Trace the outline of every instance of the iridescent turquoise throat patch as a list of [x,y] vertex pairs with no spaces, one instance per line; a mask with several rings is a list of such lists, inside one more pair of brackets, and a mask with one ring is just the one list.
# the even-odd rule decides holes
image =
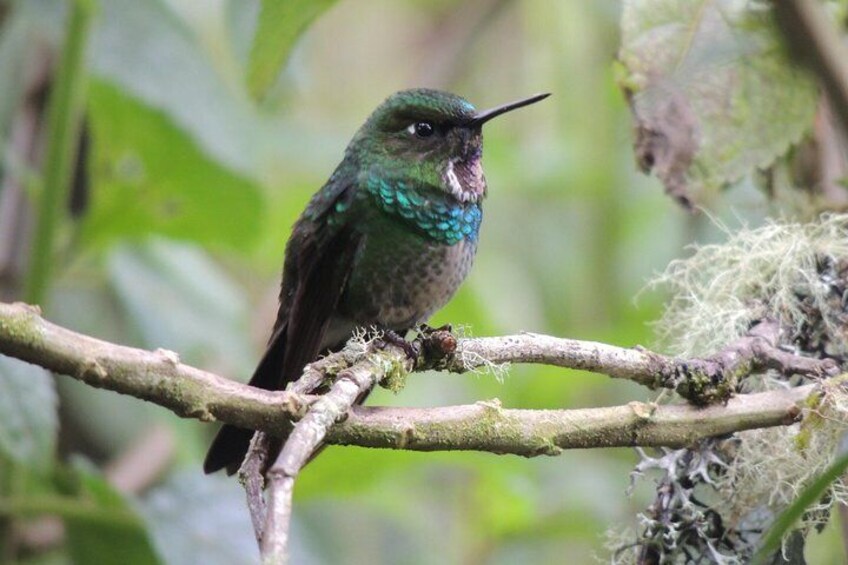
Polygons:
[[366,184],[367,191],[374,196],[379,207],[384,211],[408,221],[427,234],[433,240],[450,245],[456,244],[464,239],[476,241],[482,217],[482,211],[478,203],[450,203],[440,195],[437,200],[430,196],[424,196],[421,190],[404,181],[388,181],[371,177]]

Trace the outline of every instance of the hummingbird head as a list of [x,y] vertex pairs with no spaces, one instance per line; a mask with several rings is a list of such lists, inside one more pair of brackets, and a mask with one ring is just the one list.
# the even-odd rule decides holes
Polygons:
[[485,122],[501,114],[545,99],[550,94],[541,94],[483,111],[477,111],[473,105],[463,98],[446,92],[429,89],[412,89],[398,92],[386,99],[372,114],[356,135],[349,148],[359,162],[360,170],[385,177],[403,179],[412,177],[426,185],[437,187],[450,194],[460,202],[476,202],[485,195],[486,183],[482,169],[482,127]]

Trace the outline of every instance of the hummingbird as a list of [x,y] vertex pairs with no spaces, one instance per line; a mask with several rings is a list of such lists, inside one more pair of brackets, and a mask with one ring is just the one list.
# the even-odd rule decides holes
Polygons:
[[[286,246],[277,318],[269,342],[249,384],[262,389],[279,390],[300,377],[304,367],[322,354],[340,350],[358,329],[375,327],[398,337],[424,322],[449,301],[468,274],[475,256],[487,185],[482,166],[482,126],[494,117],[545,99],[550,93],[539,94],[480,112],[464,98],[444,91],[419,88],[394,93],[375,109],[347,146],[343,159],[321,189],[311,199],[294,226]],[[242,464],[254,431],[225,425],[214,438],[203,465],[206,474],[225,468],[232,475]]]

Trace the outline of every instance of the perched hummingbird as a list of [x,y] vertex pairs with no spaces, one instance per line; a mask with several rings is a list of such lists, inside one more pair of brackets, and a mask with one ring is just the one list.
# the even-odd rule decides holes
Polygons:
[[[494,117],[547,98],[545,93],[480,112],[460,96],[436,90],[414,89],[395,93],[378,106],[349,143],[343,159],[325,185],[314,195],[295,225],[286,247],[277,319],[265,353],[249,384],[263,389],[276,390],[299,378],[305,365],[315,360],[320,354],[340,349],[358,327],[376,327],[403,335],[447,303],[470,270],[476,251],[486,183],[482,168],[482,125]],[[225,468],[230,475],[240,467],[254,431],[226,425],[219,431],[203,463],[206,474]]]

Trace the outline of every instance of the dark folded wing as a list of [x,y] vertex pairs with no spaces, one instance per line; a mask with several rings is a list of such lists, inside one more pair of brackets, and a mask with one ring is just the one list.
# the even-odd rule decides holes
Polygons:
[[[347,282],[361,238],[349,213],[349,204],[354,196],[354,186],[343,190],[336,190],[333,198],[327,198],[326,193],[314,198],[296,226],[287,247],[278,317],[268,346],[249,384],[266,390],[281,390],[290,382],[299,378],[305,365],[314,360],[327,345],[322,342]],[[225,467],[230,475],[238,469],[246,453],[253,431],[226,425],[221,429],[211,445],[204,463],[204,471],[209,474]]]

